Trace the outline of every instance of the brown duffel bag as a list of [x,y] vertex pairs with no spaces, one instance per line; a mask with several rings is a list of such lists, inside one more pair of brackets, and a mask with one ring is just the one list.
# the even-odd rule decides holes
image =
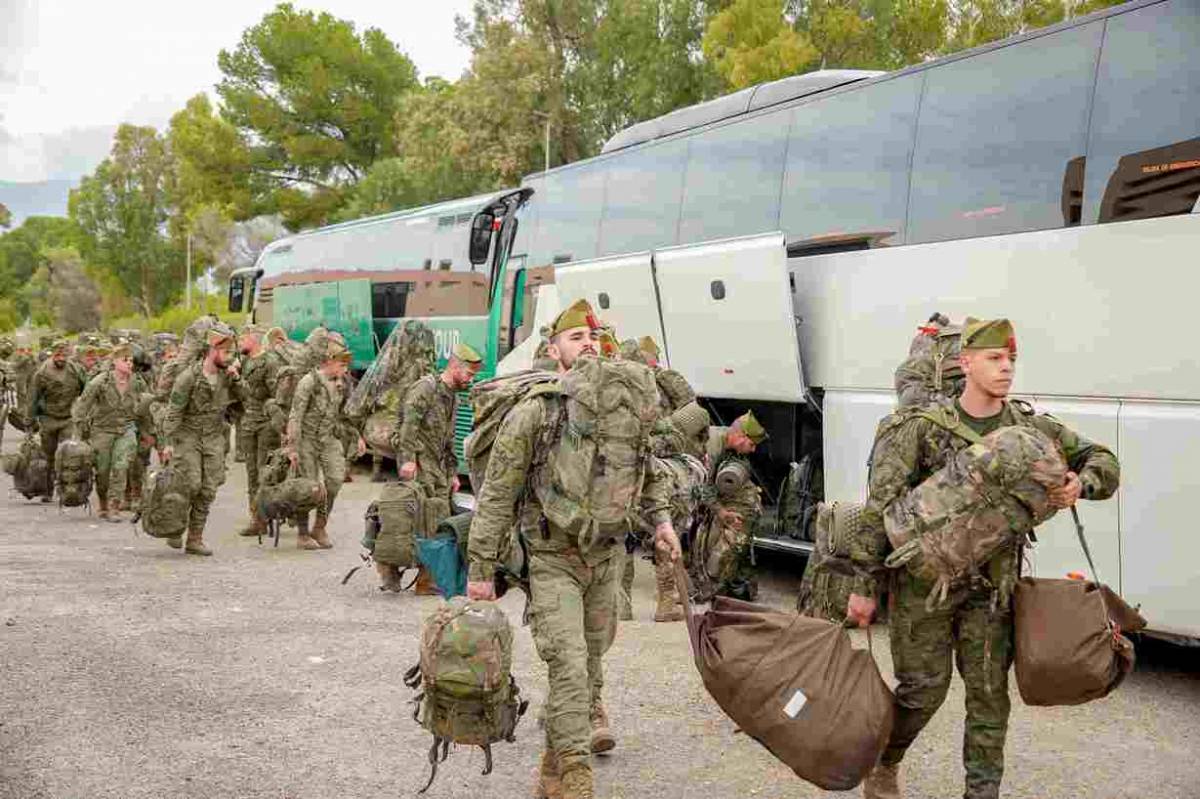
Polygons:
[[1027,705],[1042,706],[1076,705],[1104,697],[1117,688],[1135,664],[1134,647],[1121,632],[1135,632],[1146,627],[1146,620],[1113,591],[1096,580],[1095,568],[1076,513],[1076,529],[1092,572],[1093,581],[1023,577],[1017,583],[1014,596],[1015,668],[1019,692]]
[[679,564],[675,576],[684,605],[695,663],[709,694],[738,726],[804,779],[826,790],[848,790],[860,784],[879,758],[888,741],[894,718],[893,696],[868,651],[853,649],[847,632],[839,625],[758,604],[718,596],[704,615],[694,615],[688,601],[686,575]]

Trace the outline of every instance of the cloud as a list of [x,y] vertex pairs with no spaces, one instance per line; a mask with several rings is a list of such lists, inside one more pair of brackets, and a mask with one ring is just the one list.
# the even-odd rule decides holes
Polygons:
[[0,86],[9,85],[17,85],[21,79],[21,65],[24,55],[36,44],[37,28],[37,16],[33,0],[3,0],[0,4]]
[[30,134],[14,135],[0,127],[0,180],[27,182],[50,180],[75,180],[92,171],[109,153],[116,125],[73,128],[50,134]]

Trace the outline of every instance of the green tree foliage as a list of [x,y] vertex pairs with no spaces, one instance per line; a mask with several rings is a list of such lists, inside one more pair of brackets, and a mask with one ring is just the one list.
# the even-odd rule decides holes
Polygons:
[[820,54],[807,35],[792,28],[783,18],[783,6],[779,0],[735,0],[729,6],[712,18],[707,27],[703,40],[704,53],[730,88],[737,89],[803,72],[819,60]]
[[184,108],[171,117],[167,138],[175,167],[175,175],[172,200],[175,212],[171,220],[182,226],[193,221],[203,209],[213,209],[228,220],[248,219],[254,213],[257,186],[251,167],[251,154],[242,132],[216,113],[207,95],[199,94],[189,100]]
[[395,118],[402,95],[417,87],[415,66],[380,30],[371,27],[359,34],[353,24],[325,13],[315,14],[283,3],[267,14],[258,24],[246,30],[236,48],[219,52],[218,64],[223,76],[217,88],[223,104],[222,115],[250,141],[251,167],[256,174],[270,179],[277,188],[275,202],[290,224],[300,226],[321,223],[345,201],[346,190],[364,176],[375,161],[396,153]]
[[20,292],[39,269],[45,265],[48,251],[56,248],[78,246],[81,234],[77,226],[69,219],[57,217],[29,217],[18,227],[0,236],[0,296],[11,301],[15,312],[20,318],[29,313],[28,305]]
[[23,289],[31,320],[36,325],[47,325],[71,333],[99,328],[101,321],[99,288],[88,274],[79,252],[71,247],[59,247],[46,250],[44,262]]
[[143,315],[151,315],[178,294],[181,283],[180,254],[167,235],[175,169],[166,141],[154,128],[122,125],[116,133],[111,154],[70,194],[69,213],[83,231],[82,254],[91,262],[109,271],[118,281],[127,294],[135,299]]

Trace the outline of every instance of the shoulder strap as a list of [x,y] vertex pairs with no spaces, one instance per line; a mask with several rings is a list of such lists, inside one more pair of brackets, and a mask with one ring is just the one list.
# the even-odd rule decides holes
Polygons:
[[963,422],[954,408],[948,405],[944,405],[922,409],[917,415],[973,444],[981,443],[983,438]]

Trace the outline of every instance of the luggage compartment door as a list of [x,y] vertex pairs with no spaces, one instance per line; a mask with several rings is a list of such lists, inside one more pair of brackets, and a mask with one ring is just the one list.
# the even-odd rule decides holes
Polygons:
[[662,311],[662,320],[671,367],[682,373],[699,395],[707,397],[803,403],[805,391],[784,236],[779,232],[655,250],[654,264]]
[[651,252],[647,251],[558,265],[554,277],[560,308],[565,309],[581,298],[587,300],[601,321],[614,326],[620,340],[650,335],[663,347],[664,337],[658,310],[658,302],[652,270]]

